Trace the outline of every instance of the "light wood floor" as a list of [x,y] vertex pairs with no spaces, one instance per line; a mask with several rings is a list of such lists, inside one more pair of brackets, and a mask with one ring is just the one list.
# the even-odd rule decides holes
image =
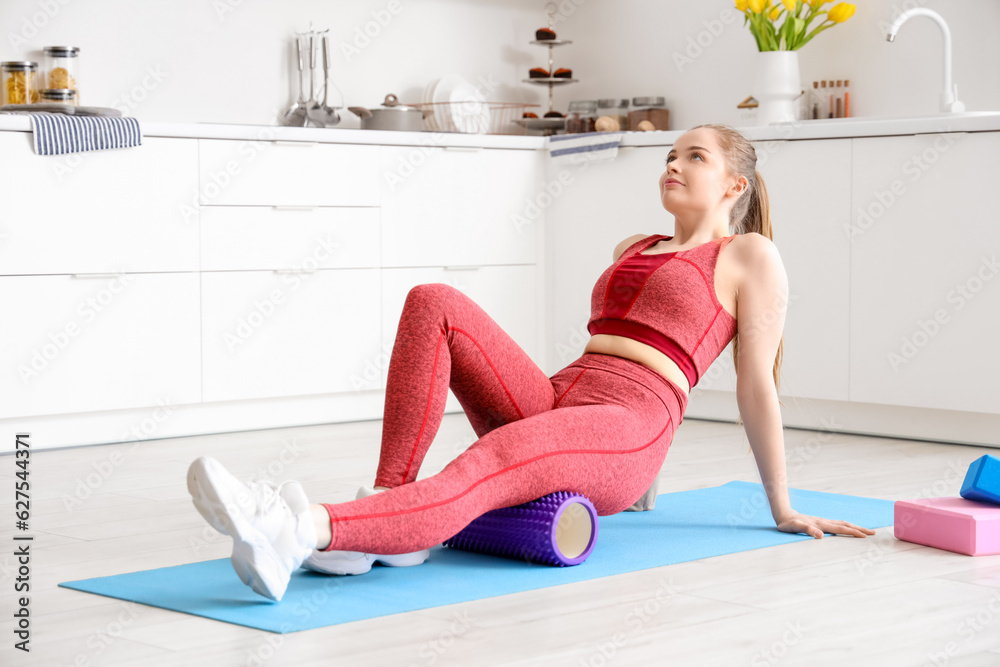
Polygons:
[[[614,665],[944,665],[964,667],[1000,665],[1000,556],[973,558],[895,540],[890,526],[865,539],[832,536],[566,585],[284,635],[275,634],[57,587],[58,582],[229,556],[231,541],[207,527],[190,503],[184,472],[195,457],[210,453],[243,478],[269,467],[273,479],[299,479],[313,501],[351,501],[359,483],[373,483],[382,421],[352,423],[172,439],[34,453],[32,460],[32,531],[36,536],[32,566],[33,652],[28,656],[12,649],[13,559],[9,546],[14,503],[0,504],[0,542],[1,665],[447,665],[514,664],[591,666]],[[968,463],[993,449],[787,429],[784,433],[792,487],[889,499],[957,495]],[[733,480],[760,481],[741,426],[688,419],[681,425],[661,473],[660,493],[713,486]],[[463,414],[447,414],[419,477],[433,475],[476,438]],[[1,499],[13,498],[13,458],[0,456]]]

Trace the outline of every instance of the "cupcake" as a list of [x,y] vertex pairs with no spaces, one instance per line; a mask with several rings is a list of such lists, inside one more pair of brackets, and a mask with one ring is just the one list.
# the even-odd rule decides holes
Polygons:
[[549,78],[550,74],[548,70],[543,68],[537,67],[529,70],[529,78]]
[[556,36],[555,32],[549,28],[541,28],[536,31],[536,40],[542,41],[543,40],[554,40]]
[[532,112],[524,112],[522,116],[522,118],[536,119],[538,118],[537,114],[536,114]]
[[559,68],[554,71],[555,72],[551,75],[556,78],[572,78],[572,69],[566,68]]
[[543,118],[564,118],[564,114],[554,110],[545,113]]

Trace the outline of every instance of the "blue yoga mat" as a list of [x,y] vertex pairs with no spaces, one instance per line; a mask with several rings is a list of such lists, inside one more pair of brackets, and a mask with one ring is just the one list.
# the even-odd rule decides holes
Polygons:
[[[65,587],[279,633],[286,633],[587,580],[709,557],[815,538],[802,534],[783,533],[776,529],[762,484],[734,481],[720,486],[658,495],[655,510],[600,517],[597,543],[590,557],[580,566],[556,567],[441,547],[431,548],[429,560],[419,566],[396,568],[377,565],[364,575],[328,576],[301,569],[295,573],[281,602],[275,603],[254,593],[239,580],[228,558],[60,583]],[[804,514],[848,521],[867,528],[893,526],[893,501],[794,489],[788,490],[793,509]]]

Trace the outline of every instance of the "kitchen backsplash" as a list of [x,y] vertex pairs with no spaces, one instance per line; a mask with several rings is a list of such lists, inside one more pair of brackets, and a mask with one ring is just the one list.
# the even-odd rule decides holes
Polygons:
[[[42,46],[71,43],[86,54],[87,103],[121,108],[139,119],[161,121],[269,124],[295,99],[297,79],[292,35],[314,24],[330,30],[333,54],[331,77],[350,106],[377,106],[392,92],[403,102],[419,102],[425,86],[433,79],[455,72],[479,87],[490,101],[547,103],[545,88],[521,83],[530,67],[545,66],[543,50],[528,43],[547,22],[542,0],[305,0],[257,4],[241,0],[161,0],[139,3],[122,0],[4,0],[0,5],[0,24],[4,29],[0,60],[40,60]],[[560,37],[574,42],[559,49],[559,65],[571,68],[579,82],[554,91],[555,109],[565,112],[570,100],[663,95],[671,114],[671,129],[682,129],[701,122],[740,123],[737,103],[751,93],[755,44],[728,0],[681,3],[658,0],[561,0],[555,28]],[[1000,110],[1000,40],[994,39],[1000,22],[1000,1],[929,2],[874,0],[859,4],[853,20],[811,42],[800,53],[803,84],[822,78],[850,78],[852,87],[852,115],[903,115],[935,113],[941,86],[941,36],[937,26],[925,20],[910,21],[892,44],[885,42],[883,30],[900,11],[912,6],[928,6],[947,18],[953,37],[954,79],[968,110]],[[358,118],[345,111],[342,127],[358,127]]]

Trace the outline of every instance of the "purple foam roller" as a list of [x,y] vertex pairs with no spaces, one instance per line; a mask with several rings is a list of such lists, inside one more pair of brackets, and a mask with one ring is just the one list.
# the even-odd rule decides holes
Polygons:
[[448,547],[563,567],[581,564],[593,550],[598,532],[598,516],[595,508],[587,497],[574,492],[559,491],[520,505],[492,510],[475,519],[459,533],[442,543]]

